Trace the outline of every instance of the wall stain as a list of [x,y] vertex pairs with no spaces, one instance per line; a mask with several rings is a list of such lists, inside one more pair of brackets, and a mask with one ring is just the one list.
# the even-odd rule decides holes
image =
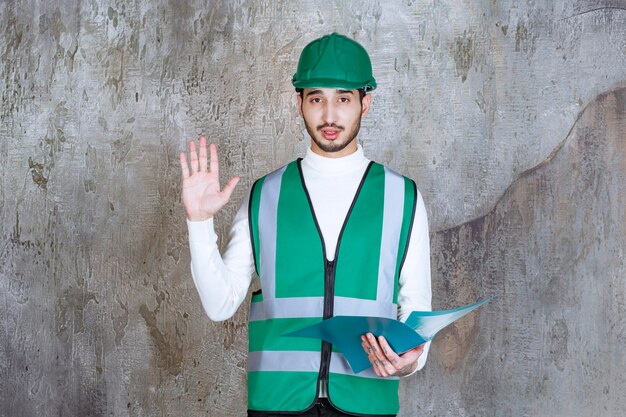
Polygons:
[[48,179],[43,175],[44,170],[44,166],[42,163],[36,162],[30,156],[28,159],[29,169],[33,182],[42,189],[47,189]]
[[536,35],[533,35],[529,29],[522,22],[518,22],[516,29],[515,38],[515,52],[523,52],[528,54],[533,55],[535,51],[535,41]]
[[65,101],[61,101],[55,108],[49,120],[49,124],[47,133],[42,142],[42,144],[47,151],[47,155],[50,159],[50,162],[46,165],[50,168],[54,167],[55,162],[58,158],[57,154],[62,153],[66,137],[64,131],[69,112]]
[[41,139],[39,145],[44,150],[43,158],[43,162],[38,162],[32,157],[28,157],[29,170],[33,181],[40,189],[47,189],[49,180],[50,171],[55,165],[63,149],[66,138],[64,131],[65,124],[68,116],[68,110],[65,105],[66,101],[58,103],[48,121],[48,128],[45,137]]
[[225,328],[223,332],[224,337],[223,346],[225,350],[230,349],[237,340],[240,340],[245,337],[245,332],[247,328],[247,323],[243,321],[243,323],[232,320],[228,320],[223,323]]
[[562,319],[559,319],[554,322],[548,333],[548,357],[554,364],[558,370],[563,371],[565,368],[566,363],[569,357],[568,345],[569,331],[566,321]]
[[133,133],[131,132],[126,132],[123,137],[115,140],[112,144],[112,154],[113,160],[117,163],[121,163],[125,160],[129,153],[132,145]]
[[[145,303],[140,306],[139,311],[147,326],[158,353],[157,366],[173,375],[177,375],[181,373],[183,360],[183,349],[177,324],[176,327],[176,338],[169,333],[164,333],[157,327],[157,315],[160,311],[161,305],[166,296],[162,291],[157,298],[157,306],[154,311],[150,310]],[[175,341],[172,343],[171,339]]]
[[462,82],[466,81],[469,70],[471,67],[473,62],[475,51],[475,47],[473,37],[465,34],[461,37],[456,37],[453,47],[453,56],[455,63],[456,74],[460,77]]
[[57,335],[66,341],[69,340],[69,335],[67,332],[71,319],[73,326],[73,334],[84,333],[84,309],[90,301],[94,301],[98,304],[98,300],[95,293],[84,289],[82,286],[71,286],[64,291],[62,296],[57,300],[55,308],[55,323]]
[[449,371],[454,370],[460,367],[471,348],[474,340],[479,332],[478,324],[474,315],[470,315],[456,322],[442,330],[437,336],[434,343],[437,353],[436,357],[445,369]]
[[504,36],[506,36],[508,32],[508,25],[503,25],[500,21],[496,22],[495,26],[500,28]]
[[14,226],[13,231],[10,236],[10,242],[24,249],[32,249],[36,248],[40,250],[36,253],[41,256],[41,251],[42,243],[38,240],[32,241],[29,239],[23,240],[21,236],[22,231],[20,224],[19,212],[16,212],[16,221]]
[[115,342],[116,346],[120,346],[123,338],[125,334],[125,330],[128,324],[129,312],[128,303],[124,303],[117,299],[117,301],[123,312],[119,315],[115,315],[111,312],[111,318],[115,335]]
[[95,193],[96,191],[96,185],[94,180],[92,179],[87,179],[89,180],[84,180],[83,183],[84,189],[86,193]]
[[118,24],[118,12],[111,7],[109,5],[107,12],[108,19],[111,20],[114,28],[117,28]]
[[17,303],[23,305],[27,303],[30,298],[29,294],[30,294],[29,288],[27,283],[24,279],[24,274],[20,272],[14,273],[14,277],[9,280],[9,292],[13,297]]

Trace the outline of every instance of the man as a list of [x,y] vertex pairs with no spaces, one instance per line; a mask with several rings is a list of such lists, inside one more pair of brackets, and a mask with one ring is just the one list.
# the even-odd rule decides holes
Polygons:
[[423,201],[413,181],[367,159],[357,141],[361,118],[368,113],[372,100],[369,92],[376,87],[369,56],[363,47],[347,37],[334,33],[312,41],[303,49],[292,83],[296,87],[298,108],[311,138],[311,146],[305,157],[286,165],[256,181],[235,218],[223,258],[218,251],[212,218],[228,201],[240,178],[234,177],[220,190],[217,153],[214,145],[209,146],[210,166],[207,162],[206,140],[201,136],[198,153],[194,140],[189,143],[189,166],[185,153],[180,154],[183,180],[183,199],[188,220],[193,277],[205,310],[210,318],[217,321],[231,317],[247,295],[253,272],[258,273],[261,290],[253,295],[250,311],[248,373],[248,416],[296,415],[309,416],[396,415],[398,411],[398,377],[409,375],[424,365],[428,348],[427,343],[398,356],[383,338],[369,334],[362,336],[362,345],[373,367],[354,375],[342,354],[328,343],[313,339],[282,337],[286,333],[337,315],[382,316],[404,320],[414,310],[431,310],[431,298],[428,229]]

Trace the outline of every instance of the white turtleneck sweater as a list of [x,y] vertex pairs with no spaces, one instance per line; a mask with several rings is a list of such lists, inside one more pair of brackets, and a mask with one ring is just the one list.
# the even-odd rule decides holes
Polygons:
[[[230,233],[228,245],[223,255],[219,252],[212,219],[197,222],[187,221],[189,235],[192,275],[204,309],[211,320],[219,321],[231,318],[247,295],[253,276],[254,262],[250,238],[248,218],[249,193],[235,216]],[[343,223],[363,175],[370,161],[364,155],[359,144],[356,152],[341,158],[327,158],[314,153],[309,149],[301,164],[304,178],[326,247],[327,256],[334,257],[338,237]],[[413,310],[431,311],[431,291],[429,241],[427,218],[423,200],[418,191],[416,210],[406,258],[399,279],[398,303],[399,307],[398,318],[403,322]],[[421,369],[425,363],[430,343],[427,343],[416,368]]]

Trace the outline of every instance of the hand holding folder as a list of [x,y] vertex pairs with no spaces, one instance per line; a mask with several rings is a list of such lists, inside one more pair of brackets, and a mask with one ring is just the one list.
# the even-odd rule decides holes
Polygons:
[[348,316],[336,316],[318,323],[284,335],[291,337],[303,337],[321,339],[331,343],[341,351],[348,361],[353,371],[358,373],[370,367],[371,363],[361,345],[361,336],[369,332],[377,336],[384,336],[391,347],[396,353],[400,354],[433,339],[438,332],[447,326],[493,298],[493,296],[472,304],[452,310],[428,311],[413,311],[404,323],[393,319],[378,317]]

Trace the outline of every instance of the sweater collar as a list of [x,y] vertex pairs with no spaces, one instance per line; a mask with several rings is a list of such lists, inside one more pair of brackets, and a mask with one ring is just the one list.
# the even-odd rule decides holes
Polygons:
[[308,148],[305,156],[302,161],[303,166],[309,169],[322,173],[330,173],[334,174],[341,173],[345,173],[359,169],[360,169],[370,161],[364,156],[363,150],[360,144],[357,144],[357,150],[352,154],[339,158],[330,158],[319,155],[315,153],[309,148]]

